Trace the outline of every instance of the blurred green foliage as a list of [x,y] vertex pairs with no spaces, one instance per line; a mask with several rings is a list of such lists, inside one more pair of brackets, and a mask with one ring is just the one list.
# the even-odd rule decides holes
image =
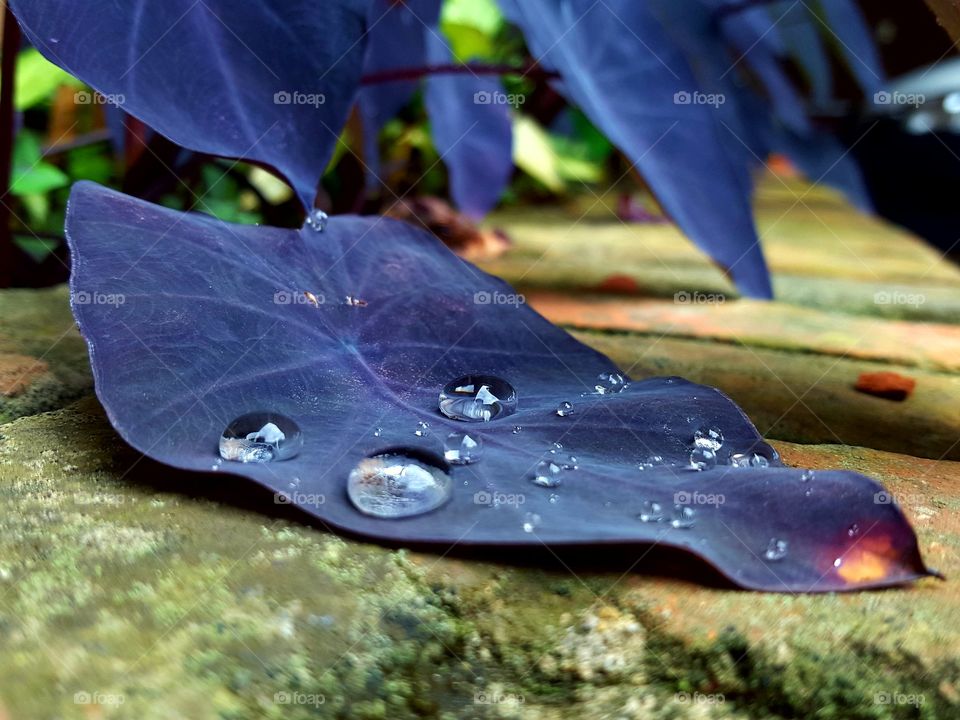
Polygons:
[[[92,90],[49,62],[31,47],[18,55],[15,95],[18,124],[12,170],[14,233],[16,244],[39,261],[61,243],[68,188],[77,180],[91,180],[131,192],[129,178],[139,163],[154,161],[157,184],[138,194],[173,208],[207,213],[229,222],[296,226],[302,218],[289,186],[266,169],[224,159],[197,157],[183,151],[175,162],[168,157],[159,158],[149,142],[143,151],[131,153],[125,145],[142,141],[110,134],[120,126],[121,109],[90,101]],[[581,114],[561,106],[546,112],[533,102],[550,92],[542,79],[538,82],[519,72],[502,77],[505,91],[528,100],[514,109],[514,158],[518,173],[503,200],[507,203],[539,201],[603,181],[609,173],[611,145]],[[406,195],[446,195],[447,175],[433,144],[421,97],[417,95],[398,117],[388,123],[379,137],[379,183],[371,183],[364,210],[386,209],[398,197]],[[529,60],[520,32],[505,22],[494,0],[445,0],[440,26],[460,62],[523,68]],[[356,190],[358,173],[362,189],[362,136],[348,123],[324,177],[323,187],[332,198]]]

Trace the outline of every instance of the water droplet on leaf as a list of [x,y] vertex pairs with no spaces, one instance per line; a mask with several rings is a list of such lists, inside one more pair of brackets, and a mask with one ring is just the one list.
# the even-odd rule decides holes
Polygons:
[[535,513],[526,513],[525,515],[523,527],[524,532],[531,533],[540,525],[541,517]]
[[219,452],[222,459],[246,463],[262,463],[285,460],[296,456],[303,447],[303,438],[299,426],[291,419],[281,414],[269,412],[255,412],[240,416],[231,422],[223,432],[219,442]]
[[767,548],[764,554],[765,559],[769,561],[777,561],[783,559],[787,554],[788,545],[787,541],[773,538],[769,542]]
[[694,469],[700,471],[712,469],[717,465],[717,457],[714,450],[703,447],[695,447],[690,456],[690,466]]
[[419,437],[423,437],[429,433],[429,423],[422,421],[417,422],[417,427],[413,434]]
[[439,507],[449,500],[452,494],[452,480],[444,470],[414,456],[398,451],[363,459],[350,473],[347,484],[348,497],[358,510],[367,515],[383,518],[398,518],[423,514]]
[[453,464],[467,464],[474,463],[480,460],[483,449],[483,442],[481,436],[458,432],[452,432],[447,437],[444,444],[444,459]]
[[439,408],[444,415],[453,419],[470,422],[484,422],[513,414],[517,410],[518,401],[515,389],[505,380],[494,376],[477,375],[458,378],[447,384],[439,394]]
[[611,394],[618,393],[624,390],[628,384],[623,375],[615,372],[605,372],[598,375],[595,387],[596,394]]
[[641,512],[637,517],[643,522],[661,522],[664,518],[662,506],[659,503],[650,501],[644,501]]
[[329,217],[323,210],[315,209],[308,213],[305,223],[305,226],[316,232],[322,232],[326,227]]
[[695,525],[694,519],[696,514],[693,508],[683,505],[675,505],[674,510],[673,517],[670,524],[674,529],[690,529]]
[[722,445],[724,440],[723,435],[720,429],[713,427],[705,427],[697,430],[694,435],[694,444],[695,448],[701,448],[713,451],[715,453]]
[[560,485],[563,468],[557,463],[550,460],[541,460],[535,468],[532,480],[534,484],[543,487],[553,488]]
[[562,401],[558,406],[556,410],[556,414],[561,417],[565,417],[570,415],[574,412],[574,408],[572,403],[568,401]]

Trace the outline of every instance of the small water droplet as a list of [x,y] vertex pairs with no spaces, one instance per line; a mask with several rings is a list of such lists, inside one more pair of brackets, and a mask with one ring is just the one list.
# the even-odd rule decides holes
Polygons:
[[714,450],[698,446],[691,452],[690,459],[690,466],[694,469],[698,471],[710,470],[717,465],[717,457]]
[[757,453],[745,454],[733,454],[730,459],[730,464],[737,467],[768,467],[770,463],[767,458]]
[[860,533],[860,527],[857,523],[853,523],[848,529],[847,533],[849,537],[857,537]]
[[426,436],[429,432],[429,423],[422,421],[417,422],[417,427],[414,433],[417,437],[422,437]]
[[444,459],[451,463],[463,465],[478,462],[481,457],[483,449],[483,442],[481,436],[458,432],[452,432],[447,437],[444,444]]
[[471,375],[458,378],[445,385],[439,396],[439,408],[444,415],[453,419],[470,422],[484,422],[516,413],[518,402],[516,391],[507,381],[495,376],[481,375]]
[[814,479],[815,475],[813,470],[808,469],[803,472],[800,477],[800,482],[808,482]]
[[373,433],[374,437],[379,437],[382,435],[383,429],[379,427],[376,427]]
[[525,533],[532,533],[541,524],[541,517],[535,513],[526,513],[524,518],[523,529]]
[[293,420],[281,414],[269,412],[254,412],[237,417],[224,430],[219,442],[219,452],[222,459],[246,463],[262,463],[285,460],[296,456],[303,447],[303,437],[299,427]]
[[558,502],[559,496],[554,493],[550,495],[548,500],[550,504],[555,504]]
[[722,446],[724,439],[722,432],[719,428],[713,427],[704,427],[697,430],[694,434],[694,444],[695,448],[701,448],[713,451],[715,453]]
[[514,427],[512,431],[513,434],[519,434],[522,430],[522,426],[518,425]]
[[565,417],[571,415],[574,411],[574,407],[572,403],[568,401],[562,401],[558,406],[556,410],[556,414],[561,417]]
[[693,508],[683,505],[675,505],[674,510],[673,517],[670,524],[674,529],[689,529],[693,527],[695,523],[694,519],[696,514]]
[[629,384],[621,374],[614,372],[603,372],[598,375],[594,390],[598,394],[614,394],[623,391]]
[[438,508],[452,497],[452,481],[447,472],[412,454],[397,451],[363,459],[350,473],[347,483],[348,497],[358,510],[367,515],[383,518],[399,518],[422,514]]
[[839,568],[842,563],[842,559],[843,558],[839,557],[834,560],[833,565],[835,568]]
[[326,227],[329,217],[323,210],[315,209],[308,213],[305,223],[305,226],[316,232],[322,232]]
[[654,523],[664,521],[664,516],[662,507],[659,503],[651,501],[644,501],[641,511],[637,518],[644,522]]
[[787,541],[773,538],[769,542],[767,548],[764,554],[765,559],[769,561],[777,561],[782,559],[787,556],[788,545]]
[[663,465],[664,463],[663,457],[658,455],[651,455],[644,461],[639,465],[639,470],[644,471],[652,468],[659,465]]
[[542,487],[554,488],[560,486],[563,468],[558,464],[550,460],[541,460],[536,466],[534,470],[532,481],[535,485]]
[[347,295],[345,298],[345,304],[352,307],[366,307],[368,304],[368,302],[356,296],[352,295]]

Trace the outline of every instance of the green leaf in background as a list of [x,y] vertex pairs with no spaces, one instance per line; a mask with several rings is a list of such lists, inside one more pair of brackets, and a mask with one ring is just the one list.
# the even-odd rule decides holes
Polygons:
[[16,235],[13,242],[34,259],[35,262],[40,263],[52,252],[60,245],[60,241],[52,238],[42,238],[34,236],[24,235]]
[[58,87],[65,84],[74,87],[82,87],[83,83],[73,77],[63,70],[49,62],[34,48],[29,48],[18,54],[15,82],[15,95],[14,102],[16,111],[22,111],[30,108],[49,98]]
[[473,58],[492,59],[497,55],[496,36],[505,21],[494,0],[449,0],[444,3],[441,15],[441,27],[450,44],[455,57],[465,61]]
[[448,0],[444,3],[441,15],[441,24],[452,23],[473,27],[488,35],[494,35],[503,24],[504,18],[494,0]]
[[91,145],[74,149],[67,154],[67,172],[73,181],[84,180],[90,180],[102,184],[108,184],[114,175],[114,164],[110,156],[104,153],[102,148]]
[[289,185],[277,176],[258,166],[252,166],[247,176],[249,182],[270,205],[279,205],[293,198],[293,190]]
[[28,131],[21,131],[15,139],[10,193],[19,196],[42,194],[67,186],[71,180],[66,174],[54,165],[43,161],[40,141],[36,135]]
[[527,116],[516,114],[513,121],[514,142],[513,149],[514,163],[522,170],[552,191],[559,194],[564,192],[566,185],[559,168],[559,159],[551,143],[548,133],[535,121]]

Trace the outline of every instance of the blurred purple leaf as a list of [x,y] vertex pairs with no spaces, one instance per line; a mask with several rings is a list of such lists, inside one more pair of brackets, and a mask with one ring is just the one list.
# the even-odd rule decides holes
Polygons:
[[11,6],[29,39],[45,57],[116,101],[120,106],[178,144],[205,153],[262,162],[278,169],[292,184],[306,208],[313,207],[317,185],[354,100],[362,65],[367,0],[286,0],[255,0],[239,3],[222,0],[166,0],[162,2],[98,0],[13,0]]
[[[176,468],[204,472],[212,469],[253,480],[336,528],[381,540],[412,544],[530,547],[662,545],[695,553],[742,587],[776,591],[828,591],[903,583],[926,575],[913,531],[876,482],[846,470],[817,472],[815,478],[785,467],[740,410],[722,392],[677,378],[638,380],[616,394],[594,395],[598,373],[616,371],[611,362],[527,308],[510,287],[453,256],[435,237],[410,225],[379,218],[333,217],[323,232],[229,225],[203,215],[178,213],[84,182],[71,195],[67,225],[73,263],[71,303],[89,347],[98,395],[119,435],[142,453]],[[427,514],[386,520],[359,513],[346,496],[346,478],[362,460],[395,447],[439,460],[443,438],[454,431],[474,433],[486,447],[479,463],[452,468],[452,500]],[[303,430],[304,450],[292,459],[267,464],[219,462],[218,439],[232,419],[261,409],[293,418]],[[520,401],[515,414],[485,423],[461,423],[439,414],[438,393],[447,382],[466,373],[491,373],[512,382]],[[694,433],[703,426],[722,429],[721,464],[736,454],[757,452],[772,466],[687,470]],[[532,484],[533,470],[558,442],[577,459],[556,489]],[[637,516],[655,509],[650,503],[662,505],[662,516],[645,522]],[[562,418],[555,410],[562,400],[573,403],[574,414]],[[638,468],[652,454],[666,463]]]
[[[513,141],[509,99],[499,78],[491,75],[477,75],[469,73],[441,73],[429,76],[426,81],[425,102],[431,125],[433,141],[447,168],[450,180],[450,193],[454,203],[463,213],[474,219],[480,219],[496,205],[510,181],[513,169],[512,148]],[[426,36],[428,62],[433,65],[449,65],[452,60],[451,53],[444,39],[436,32]]]
[[531,51],[549,67],[558,70],[564,79],[561,88],[632,162],[649,183],[663,207],[690,238],[730,273],[743,294],[769,298],[772,293],[768,272],[754,226],[750,206],[751,184],[746,164],[728,153],[729,134],[720,122],[714,105],[693,100],[699,87],[682,52],[653,15],[646,3],[623,0],[597,3],[592,0],[500,0],[506,16],[521,27]]

